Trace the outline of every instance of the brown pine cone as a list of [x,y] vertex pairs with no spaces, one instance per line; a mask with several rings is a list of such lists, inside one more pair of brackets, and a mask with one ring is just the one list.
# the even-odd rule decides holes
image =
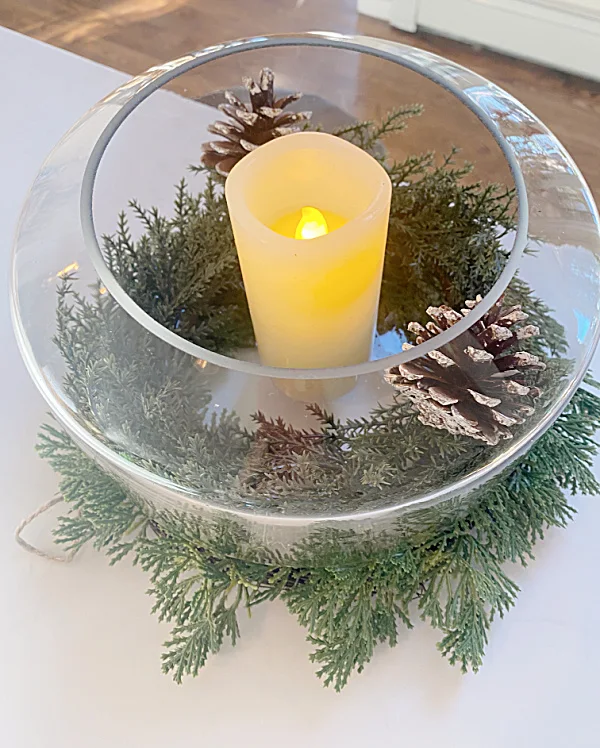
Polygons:
[[[520,326],[527,317],[519,305],[505,308],[502,297],[486,314],[465,333],[446,345],[406,364],[402,364],[386,371],[385,379],[412,401],[419,412],[419,420],[424,424],[459,435],[466,435],[495,446],[500,439],[512,438],[511,428],[533,413],[532,401],[540,394],[538,389],[529,385],[524,374],[529,370],[544,370],[546,365],[540,358],[528,352],[518,350],[519,341],[539,334],[539,329],[532,325]],[[466,308],[459,313],[447,306],[431,307],[426,312],[434,320],[423,327],[417,323],[409,323],[408,330],[415,335],[417,345],[448,329],[468,314],[482,300],[479,295],[474,301],[465,301]],[[404,344],[405,349],[412,348],[411,344]]]
[[310,119],[312,112],[287,112],[283,111],[287,106],[302,97],[301,93],[289,94],[275,100],[274,91],[274,74],[269,68],[263,68],[260,72],[257,84],[252,78],[244,78],[243,82],[249,92],[250,104],[245,104],[229,90],[224,93],[228,103],[219,105],[219,109],[229,118],[228,122],[218,121],[208,127],[208,131],[225,139],[203,144],[202,149],[201,163],[205,168],[214,169],[221,175],[226,177],[237,162],[247,154],[259,146],[278,137],[300,130],[299,124]]

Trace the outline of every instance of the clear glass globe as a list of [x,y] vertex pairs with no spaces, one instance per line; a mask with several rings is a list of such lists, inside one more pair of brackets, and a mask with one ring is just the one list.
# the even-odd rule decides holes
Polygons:
[[[254,38],[211,47],[154,68],[123,85],[90,110],[61,140],[40,170],[23,210],[13,254],[12,304],[15,333],[28,370],[61,425],[85,452],[155,511],[176,512],[194,522],[235,522],[252,544],[287,553],[320,528],[341,529],[355,542],[386,538],[424,520],[428,510],[461,512],[481,486],[522,455],[558,416],[582,380],[597,342],[600,292],[600,239],[597,209],[579,170],[553,134],[518,101],[479,75],[423,50],[377,39],[310,33]],[[220,262],[231,272],[231,237],[219,182],[207,193],[207,174],[188,171],[200,161],[202,143],[216,139],[206,128],[219,117],[223,94],[265,65],[274,71],[278,89],[305,93],[293,109],[312,109],[312,125],[329,132],[385,117],[386,113],[416,102],[425,107],[404,132],[375,140],[375,156],[406,169],[395,185],[397,223],[390,235],[377,332],[370,361],[334,369],[283,369],[260,365],[240,284],[219,292]],[[539,333],[523,337],[523,349],[545,364],[528,374],[522,419],[500,423],[502,438],[479,438],[434,427],[411,393],[410,369],[478,344],[472,329],[495,314],[501,297],[506,309],[520,303]],[[455,183],[493,180],[514,193],[513,206],[474,227],[485,188],[475,186],[470,207],[435,201],[453,194],[437,169],[455,146],[457,169],[467,158],[475,170]],[[407,323],[426,321],[428,307],[447,303],[459,310],[479,293],[483,298],[453,325],[417,345]],[[209,200],[218,202],[212,223],[201,218]],[[313,405],[294,394],[308,386],[316,393]],[[188,211],[199,213],[192,240],[185,234],[191,218]],[[442,255],[452,243],[455,264],[445,268]],[[372,93],[373,78],[395,82]],[[494,408],[484,387],[480,408]],[[499,187],[494,205],[510,204]],[[473,214],[468,234],[461,233],[469,209]],[[205,304],[195,288],[208,289]],[[452,232],[453,209],[461,222]],[[415,177],[431,180],[410,188]],[[437,157],[414,159],[431,150]],[[507,362],[493,370],[502,377]]]

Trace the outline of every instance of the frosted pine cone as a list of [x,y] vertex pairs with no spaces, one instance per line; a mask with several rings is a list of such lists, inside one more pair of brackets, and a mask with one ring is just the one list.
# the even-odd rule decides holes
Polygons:
[[[540,394],[538,389],[529,385],[525,373],[529,370],[543,370],[547,366],[538,356],[517,349],[521,340],[539,334],[539,329],[532,325],[520,325],[528,318],[519,305],[505,308],[502,297],[488,312],[463,335],[418,359],[389,369],[386,373],[386,380],[411,400],[419,412],[419,419],[423,424],[448,431],[453,434],[464,435],[495,445],[502,439],[512,438],[512,427],[524,421],[534,410],[532,402]],[[418,345],[449,328],[468,314],[482,300],[479,295],[475,301],[465,301],[466,308],[459,313],[447,306],[431,307],[426,311],[432,319],[425,327],[413,322],[408,327]]]
[[235,164],[255,148],[278,137],[300,130],[299,124],[310,119],[312,112],[284,112],[287,106],[301,98],[302,93],[294,93],[275,99],[274,92],[274,74],[269,68],[262,68],[257,82],[250,78],[244,78],[243,82],[249,92],[250,104],[246,104],[230,91],[224,93],[228,103],[219,105],[219,109],[229,118],[228,122],[218,121],[208,127],[208,131],[224,139],[205,143],[202,147],[201,163],[205,168],[214,169],[222,176],[227,176]]

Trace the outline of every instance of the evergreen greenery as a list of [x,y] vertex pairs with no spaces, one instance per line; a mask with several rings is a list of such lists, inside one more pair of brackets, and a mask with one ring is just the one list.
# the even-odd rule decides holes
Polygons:
[[[47,425],[40,436],[38,450],[61,476],[60,489],[71,511],[59,521],[55,540],[67,549],[78,549],[88,542],[108,553],[114,562],[128,555],[149,574],[155,614],[174,625],[163,656],[163,670],[179,682],[186,675],[196,676],[210,654],[217,653],[227,638],[235,645],[239,633],[238,612],[280,597],[305,629],[314,650],[311,656],[324,683],[341,690],[353,671],[362,671],[380,642],[396,645],[399,622],[409,627],[418,616],[440,631],[439,651],[453,664],[475,671],[481,666],[491,623],[513,606],[519,589],[501,566],[508,561],[526,563],[533,558],[533,547],[549,527],[563,527],[573,514],[563,492],[596,493],[599,489],[590,467],[598,448],[592,437],[600,425],[600,397],[581,388],[552,428],[523,457],[498,478],[487,483],[472,497],[470,510],[462,516],[434,516],[413,534],[402,533],[388,544],[366,543],[358,549],[348,549],[343,532],[317,533],[288,555],[266,563],[237,557],[248,540],[239,526],[198,524],[172,514],[157,515],[142,506],[59,431]],[[312,560],[309,566],[299,568],[297,558],[303,556]],[[254,548],[255,558],[260,559],[260,549]]]
[[[362,670],[380,641],[395,645],[398,625],[420,616],[441,631],[440,651],[464,669],[480,667],[491,621],[512,606],[518,589],[501,568],[506,560],[526,562],[546,526],[562,526],[572,514],[562,490],[593,492],[597,487],[589,468],[595,446],[592,437],[600,422],[600,399],[581,389],[552,429],[524,457],[455,508],[453,502],[406,516],[384,536],[371,539],[331,530],[313,533],[284,556],[262,547],[238,524],[197,522],[147,506],[81,452],[66,435],[49,426],[41,433],[39,451],[61,475],[61,491],[71,510],[57,525],[56,541],[73,550],[89,542],[116,560],[128,555],[149,573],[156,614],[174,625],[162,666],[179,682],[185,674],[194,675],[226,639],[238,639],[237,611],[280,597],[307,630],[319,676],[339,690],[354,670]],[[243,424],[236,413],[211,409],[210,374],[198,378],[197,362],[151,336],[145,336],[100,285],[87,294],[78,290],[75,276],[66,276],[59,284],[55,341],[65,362],[64,386],[77,417],[93,435],[128,460],[193,490],[197,496],[219,506],[251,508],[266,513],[313,511],[320,501],[332,512],[399,504],[416,483],[406,486],[403,477],[409,469],[424,492],[468,473],[490,459],[490,447],[419,425],[410,403],[391,397],[365,417],[342,422],[315,405],[307,408],[314,428],[304,431],[256,412],[252,427]],[[381,124],[359,123],[337,132],[374,154],[390,172],[393,194],[378,332],[396,331],[400,338],[410,320],[424,321],[426,306],[447,303],[457,306],[490,288],[507,258],[501,238],[513,228],[511,191],[465,181],[470,167],[455,165],[453,154],[439,164],[432,153],[388,164],[380,142],[385,134],[400,130],[419,107],[409,107],[388,116]],[[210,175],[202,194],[193,194],[183,179],[177,188],[172,218],[132,202],[130,208],[143,233],[135,240],[123,213],[114,236],[103,237],[107,265],[133,300],[166,328],[205,348],[228,354],[255,343],[226,206],[218,179]],[[536,383],[543,391],[539,407],[544,407],[569,369],[562,328],[524,282],[515,278],[507,293],[511,303],[519,303],[543,333],[529,344],[549,364]]]

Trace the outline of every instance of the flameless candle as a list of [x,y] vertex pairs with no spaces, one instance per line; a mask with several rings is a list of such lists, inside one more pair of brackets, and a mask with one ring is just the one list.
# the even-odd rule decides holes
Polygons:
[[225,192],[250,310],[262,363],[270,366],[293,368],[319,368],[345,366],[369,360],[378,306],[391,196],[391,183],[385,170],[373,157],[347,141],[329,134],[305,132],[284,136],[259,147],[235,165],[226,181]]

